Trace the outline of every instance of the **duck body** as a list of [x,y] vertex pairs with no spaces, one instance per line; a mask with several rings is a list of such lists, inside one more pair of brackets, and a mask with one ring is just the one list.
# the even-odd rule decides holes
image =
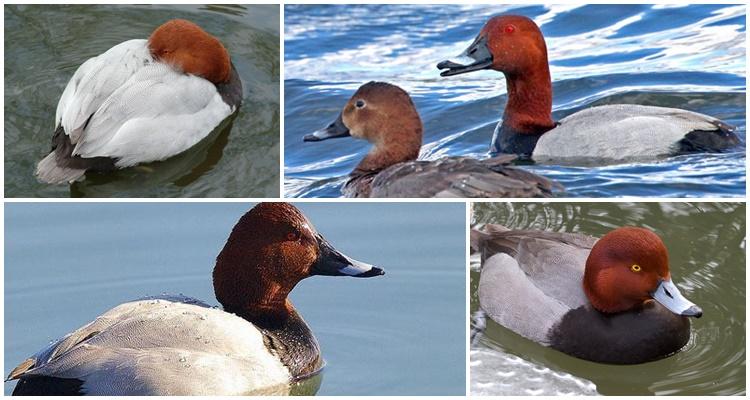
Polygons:
[[[586,292],[585,275],[588,261],[598,240],[593,237],[581,234],[537,231],[515,231],[496,225],[486,225],[484,231],[472,231],[472,242],[482,253],[482,267],[478,291],[480,306],[491,319],[525,338],[581,359],[610,364],[635,364],[656,360],[678,352],[688,342],[690,335],[690,323],[685,312],[681,315],[654,300],[638,301],[636,305],[617,312],[603,312],[595,307]],[[617,281],[630,278],[625,275]],[[613,270],[608,275],[617,275]]]
[[13,395],[255,395],[288,394],[294,382],[319,374],[324,364],[319,345],[311,330],[286,296],[300,280],[315,275],[367,277],[383,275],[382,269],[350,259],[337,251],[315,231],[309,221],[294,207],[285,203],[261,203],[240,219],[219,256],[214,271],[214,290],[223,310],[186,296],[155,296],[121,304],[99,316],[95,320],[54,342],[20,364],[9,374],[7,380],[19,380]]
[[[70,182],[82,178],[87,170],[106,171],[124,168],[143,163],[164,160],[187,150],[205,138],[223,121],[238,109],[242,98],[242,85],[238,74],[220,42],[189,21],[172,20],[159,27],[149,39],[135,39],[118,44],[102,54],[90,59],[80,66],[65,88],[57,107],[51,153],[38,164],[36,174],[40,181],[53,184]],[[185,42],[203,40],[203,47]]]
[[493,138],[491,152],[519,154],[532,158],[536,161],[565,161],[577,163],[605,162],[623,162],[633,160],[652,159],[691,152],[728,150],[740,143],[732,127],[713,117],[681,109],[627,104],[617,104],[587,108],[564,118],[553,128],[539,135],[531,135],[517,132],[499,123]]
[[[122,304],[104,313],[93,321],[60,339],[30,358],[31,368],[13,372],[11,377],[20,379],[13,395],[48,394],[47,389],[54,386],[56,395],[149,395],[158,393],[164,395],[232,395],[251,394],[266,391],[282,390],[293,377],[292,373],[266,345],[269,335],[245,319],[223,311],[191,298],[162,296],[149,298]],[[318,347],[313,336],[306,338],[311,341]],[[187,373],[192,379],[183,379]]]
[[303,141],[316,141],[349,136],[369,141],[374,146],[350,175],[342,190],[346,197],[419,197],[423,198],[436,197],[472,198],[479,197],[551,197],[560,186],[545,178],[510,165],[516,157],[503,156],[484,160],[478,160],[466,157],[445,157],[433,161],[417,160],[422,142],[422,122],[410,96],[400,87],[385,82],[369,82],[360,87],[345,106],[339,117],[325,128],[305,136]]
[[423,161],[417,160],[396,164],[374,174],[351,175],[341,192],[348,197],[366,197],[389,198],[397,197],[416,198],[457,198],[528,197],[551,197],[560,186],[547,179],[521,169],[512,167],[511,163],[515,157],[505,156],[481,160],[466,157],[446,157],[433,161]]
[[646,160],[687,152],[722,152],[737,146],[740,142],[732,127],[712,117],[680,109],[626,104],[599,106],[583,110],[556,122],[552,118],[552,86],[545,40],[541,31],[534,21],[524,16],[514,15],[501,15],[490,18],[476,38],[459,57],[467,62],[446,60],[436,64],[443,77],[487,69],[504,73],[507,86],[507,101],[501,123],[496,127],[490,149],[491,153],[515,154],[543,161],[557,161],[589,164],[603,162],[624,162],[635,159]]

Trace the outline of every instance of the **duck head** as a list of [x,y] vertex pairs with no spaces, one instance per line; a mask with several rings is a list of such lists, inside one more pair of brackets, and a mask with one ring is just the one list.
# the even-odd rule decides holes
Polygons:
[[397,86],[382,82],[370,82],[361,86],[348,101],[335,121],[324,128],[304,136],[303,140],[307,142],[319,141],[341,137],[352,137],[366,140],[373,144],[373,148],[357,168],[361,170],[375,171],[397,163],[417,159],[422,141],[422,123],[416,108],[407,92]]
[[216,84],[224,83],[230,80],[231,74],[231,61],[227,51],[218,39],[207,33],[197,25],[187,20],[175,19],[167,22],[157,28],[148,39],[148,47],[155,60],[172,65],[185,73],[200,76]]
[[440,76],[451,76],[486,69],[491,69],[503,72],[509,75],[515,75],[527,72],[542,65],[547,69],[547,51],[545,41],[542,33],[536,24],[529,18],[517,15],[503,15],[493,17],[485,24],[478,35],[465,51],[461,53],[456,61],[446,60],[439,63],[436,68],[443,70]]
[[655,300],[677,315],[700,317],[703,311],[696,305],[683,297],[671,279],[667,249],[659,236],[647,229],[632,227],[622,227],[610,232],[597,241],[587,259],[583,283],[584,291],[594,308],[605,313],[615,313],[640,308],[644,302]]
[[259,203],[241,218],[234,227],[223,249],[219,255],[213,273],[214,288],[217,299],[227,311],[241,315],[283,318],[293,309],[286,296],[303,279],[314,275],[335,276],[372,277],[385,274],[382,269],[355,260],[334,249],[295,206],[280,202]]
[[[555,127],[551,114],[552,106],[552,88],[547,56],[547,50],[543,34],[533,20],[520,15],[502,15],[493,17],[486,23],[470,46],[455,60],[446,60],[437,64],[437,68],[443,70],[440,76],[449,76],[487,69],[503,72],[506,79],[508,98],[503,116],[501,136],[513,133],[539,135]],[[502,149],[504,146],[494,142],[500,139],[493,140],[493,149]]]

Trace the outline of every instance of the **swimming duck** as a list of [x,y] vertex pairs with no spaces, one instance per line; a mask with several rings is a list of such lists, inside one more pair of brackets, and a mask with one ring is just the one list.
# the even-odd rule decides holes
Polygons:
[[199,300],[180,296],[157,296],[121,304],[45,348],[16,367],[6,379],[19,379],[13,394],[64,395],[226,395],[279,393],[292,382],[318,374],[323,364],[318,343],[308,326],[288,299],[288,295],[301,279],[316,275],[366,277],[384,275],[382,269],[351,259],[333,248],[298,209],[287,203],[260,203],[244,215],[234,227],[216,261],[213,276],[215,295],[224,310],[214,308]]
[[175,19],[167,22],[157,28],[148,39],[134,39],[121,43],[82,64],[68,83],[57,106],[51,152],[37,164],[36,175],[41,182],[53,184],[67,183],[82,179],[86,171],[109,171],[133,166],[140,163],[164,160],[187,150],[205,138],[218,126],[238,109],[242,99],[242,85],[238,74],[221,42],[190,21]]
[[545,178],[508,165],[515,157],[502,156],[485,160],[478,160],[466,157],[447,157],[434,161],[417,161],[421,146],[423,126],[417,110],[407,92],[397,86],[382,82],[370,82],[361,86],[346,104],[336,120],[325,128],[304,136],[303,141],[318,141],[340,137],[353,137],[366,140],[373,144],[372,149],[350,174],[341,192],[350,197],[550,197],[556,185]]
[[582,359],[603,363],[620,364],[642,363],[666,357],[680,350],[690,338],[690,323],[687,317],[701,317],[702,310],[683,296],[673,282],[670,272],[667,249],[659,236],[648,229],[633,227],[621,227],[609,232],[600,239],[581,234],[508,229],[502,226],[490,224],[480,230],[472,230],[472,246],[482,253],[482,265],[478,293],[480,306],[492,320],[530,340]]
[[443,77],[487,69],[503,72],[506,79],[508,98],[502,120],[495,130],[491,146],[491,153],[518,154],[539,161],[556,160],[588,163],[593,160],[620,162],[649,159],[686,152],[712,152],[730,149],[740,143],[733,127],[713,117],[680,109],[628,104],[606,105],[585,109],[555,122],[552,118],[552,89],[545,40],[538,26],[529,18],[516,15],[503,15],[490,18],[474,41],[461,55],[467,62],[445,60],[436,65]]

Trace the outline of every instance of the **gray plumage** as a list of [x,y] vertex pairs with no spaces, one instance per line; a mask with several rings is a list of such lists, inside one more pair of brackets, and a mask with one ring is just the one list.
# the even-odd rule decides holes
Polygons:
[[555,323],[561,320],[564,314],[571,310],[589,304],[582,290],[569,290],[581,286],[586,260],[597,238],[580,234],[537,231],[512,231],[500,226],[486,225],[483,231],[472,231],[472,245],[482,253],[482,268],[479,285],[479,297],[480,305],[494,321],[533,341],[550,345],[548,334]]
[[348,182],[343,190],[345,195],[352,197],[366,192],[366,187],[371,183],[370,197],[406,197],[479,198],[552,197],[554,191],[562,189],[559,185],[543,177],[509,164],[517,157],[511,155],[505,155],[489,159],[481,160],[465,157],[449,157],[434,161],[412,161],[400,163],[387,168],[374,176],[355,176]]
[[592,158],[616,161],[648,159],[680,152],[686,144],[684,140],[693,141],[697,138],[689,137],[691,133],[701,133],[710,137],[697,139],[699,143],[693,147],[705,147],[709,150],[715,151],[737,144],[738,140],[733,132],[734,128],[713,117],[689,111],[672,108],[625,104],[592,107],[579,111],[559,121],[559,126],[543,134],[538,141],[533,152],[533,158],[538,161],[551,160]]

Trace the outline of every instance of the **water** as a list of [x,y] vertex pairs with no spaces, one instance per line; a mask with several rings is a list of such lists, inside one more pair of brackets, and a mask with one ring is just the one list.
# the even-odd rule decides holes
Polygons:
[[[746,393],[746,272],[745,203],[585,203],[581,204],[475,203],[472,224],[497,223],[517,229],[537,229],[550,231],[579,232],[599,237],[616,227],[627,225],[648,227],[660,235],[669,249],[671,275],[683,295],[703,308],[703,318],[691,320],[691,339],[682,351],[668,358],[644,364],[620,366],[594,363],[575,358],[525,339],[487,318],[485,335],[473,341],[472,350],[485,358],[491,350],[499,360],[518,357],[537,365],[538,370],[549,369],[549,379],[536,382],[521,382],[513,388],[517,395],[549,384],[560,373],[568,373],[577,378],[593,382],[598,393],[610,395],[640,395],[659,394],[682,395],[730,395]],[[471,379],[472,393],[497,394],[503,387],[486,386],[495,370],[489,370],[481,364],[474,365],[475,360],[472,355]],[[477,288],[479,277],[479,259],[473,257],[470,292],[472,314],[478,309]],[[569,392],[568,384],[552,388]],[[494,382],[499,384],[503,380],[496,376]],[[579,389],[570,391],[581,393]]]
[[[382,277],[366,279],[339,277],[315,277],[302,281],[291,294],[292,300],[315,334],[327,364],[323,373],[319,395],[463,395],[465,391],[465,204],[317,203],[297,205],[335,247],[352,257],[383,267],[387,273]],[[235,222],[251,207],[245,203],[8,203],[5,207],[5,333],[4,374],[51,341],[79,327],[115,305],[147,295],[183,293],[215,305],[211,276],[214,261]],[[4,392],[8,395],[16,383],[5,383]]]
[[568,191],[563,196],[578,197],[656,196],[745,196],[745,103],[746,81],[745,5],[587,5],[435,5],[359,5],[329,6],[285,5],[285,193],[290,196],[338,197],[345,178],[367,151],[370,144],[355,139],[337,139],[319,143],[302,143],[303,135],[323,127],[333,120],[358,86],[373,79],[398,84],[411,94],[426,128],[421,158],[432,160],[452,154],[486,158],[492,134],[506,101],[504,80],[499,72],[485,71],[441,79],[435,64],[464,50],[490,16],[510,12],[529,16],[539,23],[547,41],[554,90],[553,117],[559,119],[583,108],[610,103],[631,103],[676,107],[712,115],[736,126],[744,144],[732,153],[687,155],[646,163],[596,167],[564,167],[553,165],[533,165],[523,167],[561,182]]
[[[279,99],[279,5],[138,6],[132,5],[82,6],[60,5],[6,5],[4,9],[5,37],[5,197],[278,197],[280,112]],[[89,174],[84,182],[71,185],[47,185],[37,182],[33,175],[37,162],[49,152],[57,103],[68,81],[83,62],[126,40],[147,37],[160,24],[172,18],[183,18],[193,21],[220,40],[228,50],[243,82],[244,100],[236,118],[219,129],[205,142],[181,155],[167,161],[105,174]]]

